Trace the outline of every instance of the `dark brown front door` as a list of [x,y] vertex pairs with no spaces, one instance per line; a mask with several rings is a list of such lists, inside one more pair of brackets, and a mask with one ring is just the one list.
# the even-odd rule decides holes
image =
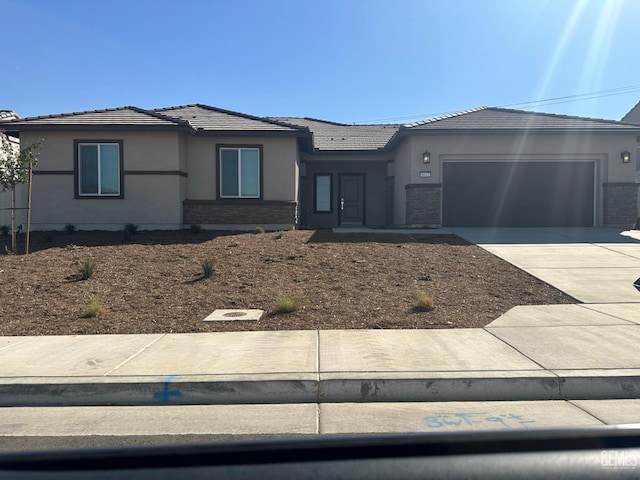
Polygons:
[[339,224],[345,226],[362,226],[364,223],[364,174],[340,174],[339,203]]

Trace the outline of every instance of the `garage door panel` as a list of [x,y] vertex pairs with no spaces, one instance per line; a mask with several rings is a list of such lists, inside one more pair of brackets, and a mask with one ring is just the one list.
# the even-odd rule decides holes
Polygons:
[[443,224],[447,226],[530,226],[534,227],[593,226],[594,190],[594,162],[445,162],[443,168]]

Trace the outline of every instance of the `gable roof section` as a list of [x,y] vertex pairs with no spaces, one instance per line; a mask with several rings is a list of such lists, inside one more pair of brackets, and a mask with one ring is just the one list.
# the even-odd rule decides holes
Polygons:
[[447,131],[451,130],[460,132],[473,131],[510,131],[527,130],[552,132],[553,131],[634,131],[638,128],[622,122],[584,117],[570,116],[509,109],[494,107],[482,107],[468,110],[402,126],[404,131],[422,132],[429,131]]
[[380,151],[386,148],[389,141],[398,130],[399,125],[349,125],[310,118],[286,117],[275,117],[276,120],[289,124],[307,127],[313,133],[314,145],[314,150],[318,152],[363,152]]
[[309,133],[308,128],[294,125],[290,125],[270,119],[253,116],[200,104],[187,105],[155,109],[154,112],[176,119],[188,122],[195,130],[207,132],[244,132],[251,133],[260,132]]
[[22,129],[79,128],[79,129],[116,127],[137,128],[179,128],[189,127],[186,122],[168,117],[133,106],[125,107],[66,113],[51,115],[31,117],[11,120],[2,124],[7,130],[18,127]]
[[623,122],[629,123],[640,124],[640,101],[620,120]]

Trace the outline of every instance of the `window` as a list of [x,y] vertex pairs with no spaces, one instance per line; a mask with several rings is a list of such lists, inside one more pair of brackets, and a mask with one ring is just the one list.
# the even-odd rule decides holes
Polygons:
[[94,197],[98,196],[122,198],[121,156],[122,141],[106,142],[76,142],[76,154],[77,196],[85,196]]
[[315,174],[315,184],[314,211],[317,213],[332,213],[332,178],[331,174]]
[[219,151],[220,177],[220,197],[225,198],[260,198],[260,173],[261,148],[238,148],[222,147]]

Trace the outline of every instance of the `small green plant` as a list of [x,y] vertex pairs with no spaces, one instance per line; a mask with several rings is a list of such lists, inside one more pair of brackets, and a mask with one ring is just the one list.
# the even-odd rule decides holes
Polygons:
[[427,273],[421,273],[417,275],[416,275],[415,279],[419,281],[431,281],[432,279],[431,275]]
[[239,245],[239,243],[235,241],[232,242],[227,245],[227,246],[231,248],[238,247]]
[[194,234],[202,233],[203,229],[200,225],[194,224],[193,223],[190,227],[190,232]]
[[138,227],[137,225],[132,223],[129,223],[125,225],[124,230],[129,232],[131,236],[135,235],[138,231]]
[[257,234],[261,234],[265,233],[264,227],[258,226],[254,229],[254,233]]
[[264,259],[264,263],[269,264],[273,263],[277,263],[279,261],[278,258],[272,257],[268,257]]
[[203,277],[206,278],[210,278],[213,274],[215,270],[214,265],[214,260],[210,258],[207,258],[201,262],[201,266],[203,271]]
[[76,245],[74,244],[69,244],[65,246],[65,249],[69,251],[75,250],[76,249]]
[[54,238],[52,233],[50,232],[43,232],[42,235],[42,241],[46,243],[50,243],[52,242]]
[[70,235],[76,232],[76,226],[73,224],[66,224],[64,228],[64,231],[68,234]]
[[308,280],[308,278],[304,277],[297,277],[292,280],[296,283],[300,283],[307,282]]
[[425,292],[417,292],[415,298],[415,302],[413,310],[417,312],[428,312],[434,310],[434,305],[433,298]]
[[301,295],[295,294],[285,293],[281,293],[276,297],[274,311],[277,314],[287,313],[291,313],[299,310],[304,307],[305,299]]
[[3,236],[8,236],[10,232],[10,227],[7,225],[4,225],[0,226],[0,234]]
[[352,258],[352,263],[360,264],[361,263],[366,263],[366,260],[359,258],[354,258],[353,260]]
[[274,238],[277,240],[281,239],[285,234],[285,231],[277,231],[276,233],[275,231]]
[[102,315],[106,314],[107,310],[102,304],[102,303],[97,300],[92,300],[89,304],[85,310],[84,317],[87,318],[96,318]]
[[81,263],[80,268],[80,276],[82,280],[86,280],[92,277],[96,269],[96,263],[91,260],[86,260]]
[[14,255],[15,253],[14,251],[5,244],[4,247],[4,254],[7,255]]

